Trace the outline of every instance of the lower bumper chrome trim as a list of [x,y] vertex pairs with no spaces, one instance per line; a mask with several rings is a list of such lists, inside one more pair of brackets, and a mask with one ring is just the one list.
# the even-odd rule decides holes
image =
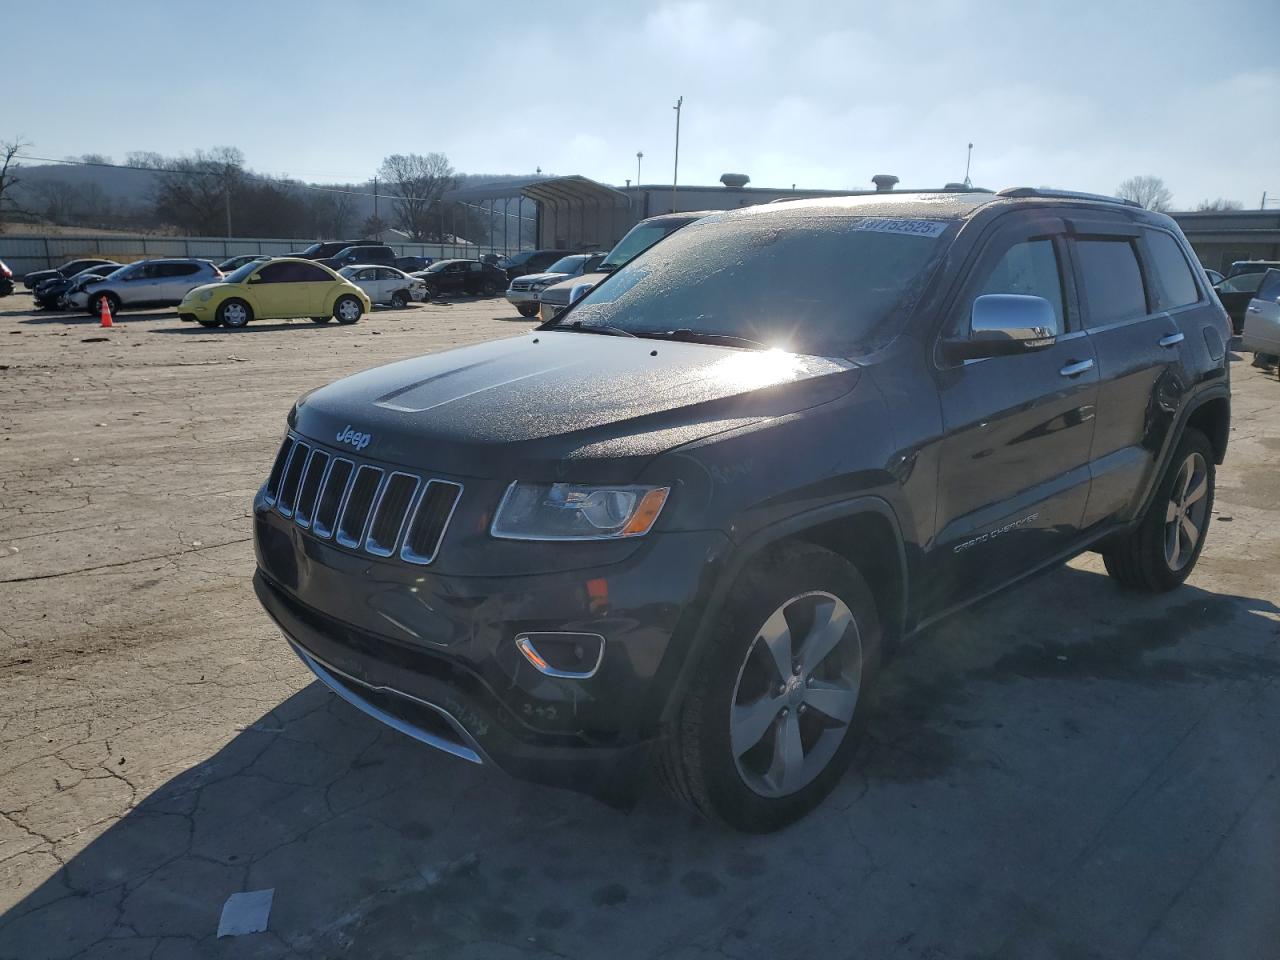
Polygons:
[[[452,714],[438,706],[389,687],[369,685],[323,663],[302,648],[290,638],[286,637],[294,651],[319,680],[349,704],[386,725],[414,739],[451,755],[476,764],[482,765],[490,762],[481,747]],[[365,699],[355,691],[358,687],[405,699],[438,715],[458,737],[457,743],[393,715]]]

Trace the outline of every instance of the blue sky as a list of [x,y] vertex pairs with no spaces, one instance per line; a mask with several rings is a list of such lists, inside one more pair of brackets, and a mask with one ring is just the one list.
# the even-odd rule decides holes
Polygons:
[[291,2],[189,4],[123,0],[105,13],[101,4],[64,0],[57,5],[9,4],[4,15],[7,57],[0,140],[21,135],[41,157],[103,152],[120,161],[130,149],[176,154],[217,145],[237,145],[255,170],[316,180],[364,180],[389,153],[442,151],[460,171],[480,173],[580,173],[609,183],[635,177],[637,150],[644,150],[643,181],[671,182],[675,97],[684,95],[680,182],[715,183],[724,171],[746,172],[757,186],[865,188],[874,173],[895,173],[905,186],[936,185],[963,177],[966,143],[975,142],[972,178],[979,186],[1050,185],[1110,193],[1128,175],[1163,176],[1181,208],[1221,195],[1256,208],[1263,190],[1280,197],[1280,6],[1273,0],[1226,2],[978,2],[930,0],[908,3],[714,2],[475,3]]

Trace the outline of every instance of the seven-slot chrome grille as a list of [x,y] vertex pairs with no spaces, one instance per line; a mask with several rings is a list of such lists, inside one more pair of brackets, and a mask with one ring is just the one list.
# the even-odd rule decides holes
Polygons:
[[266,500],[277,512],[321,539],[331,539],[344,548],[366,552],[380,558],[397,554],[406,562],[423,565],[433,562],[463,488],[457,483],[436,479],[424,479],[413,473],[358,461],[324,449],[293,434],[287,435],[270,472],[265,492]]

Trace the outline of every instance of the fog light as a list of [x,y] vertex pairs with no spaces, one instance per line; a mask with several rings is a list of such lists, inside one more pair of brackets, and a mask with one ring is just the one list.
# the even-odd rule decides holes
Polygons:
[[522,633],[515,638],[515,644],[525,658],[540,672],[548,676],[573,679],[584,679],[593,676],[599,668],[603,657],[604,638],[596,634],[556,632]]

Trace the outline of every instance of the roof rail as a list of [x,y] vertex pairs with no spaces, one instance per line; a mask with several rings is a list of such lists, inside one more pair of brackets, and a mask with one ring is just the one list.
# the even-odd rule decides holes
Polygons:
[[1020,198],[1032,197],[1058,199],[1074,199],[1121,204],[1134,207],[1142,207],[1139,203],[1130,199],[1078,191],[1044,188],[1020,187],[1010,187],[998,191],[996,195],[1001,197]]
[[849,196],[879,196],[886,197],[918,194],[953,193],[974,193],[995,195],[995,192],[987,188],[956,185],[949,185],[942,187],[912,188],[885,190],[851,190],[845,193],[827,192],[817,196],[780,197],[766,202],[771,204],[803,200],[837,199]]

